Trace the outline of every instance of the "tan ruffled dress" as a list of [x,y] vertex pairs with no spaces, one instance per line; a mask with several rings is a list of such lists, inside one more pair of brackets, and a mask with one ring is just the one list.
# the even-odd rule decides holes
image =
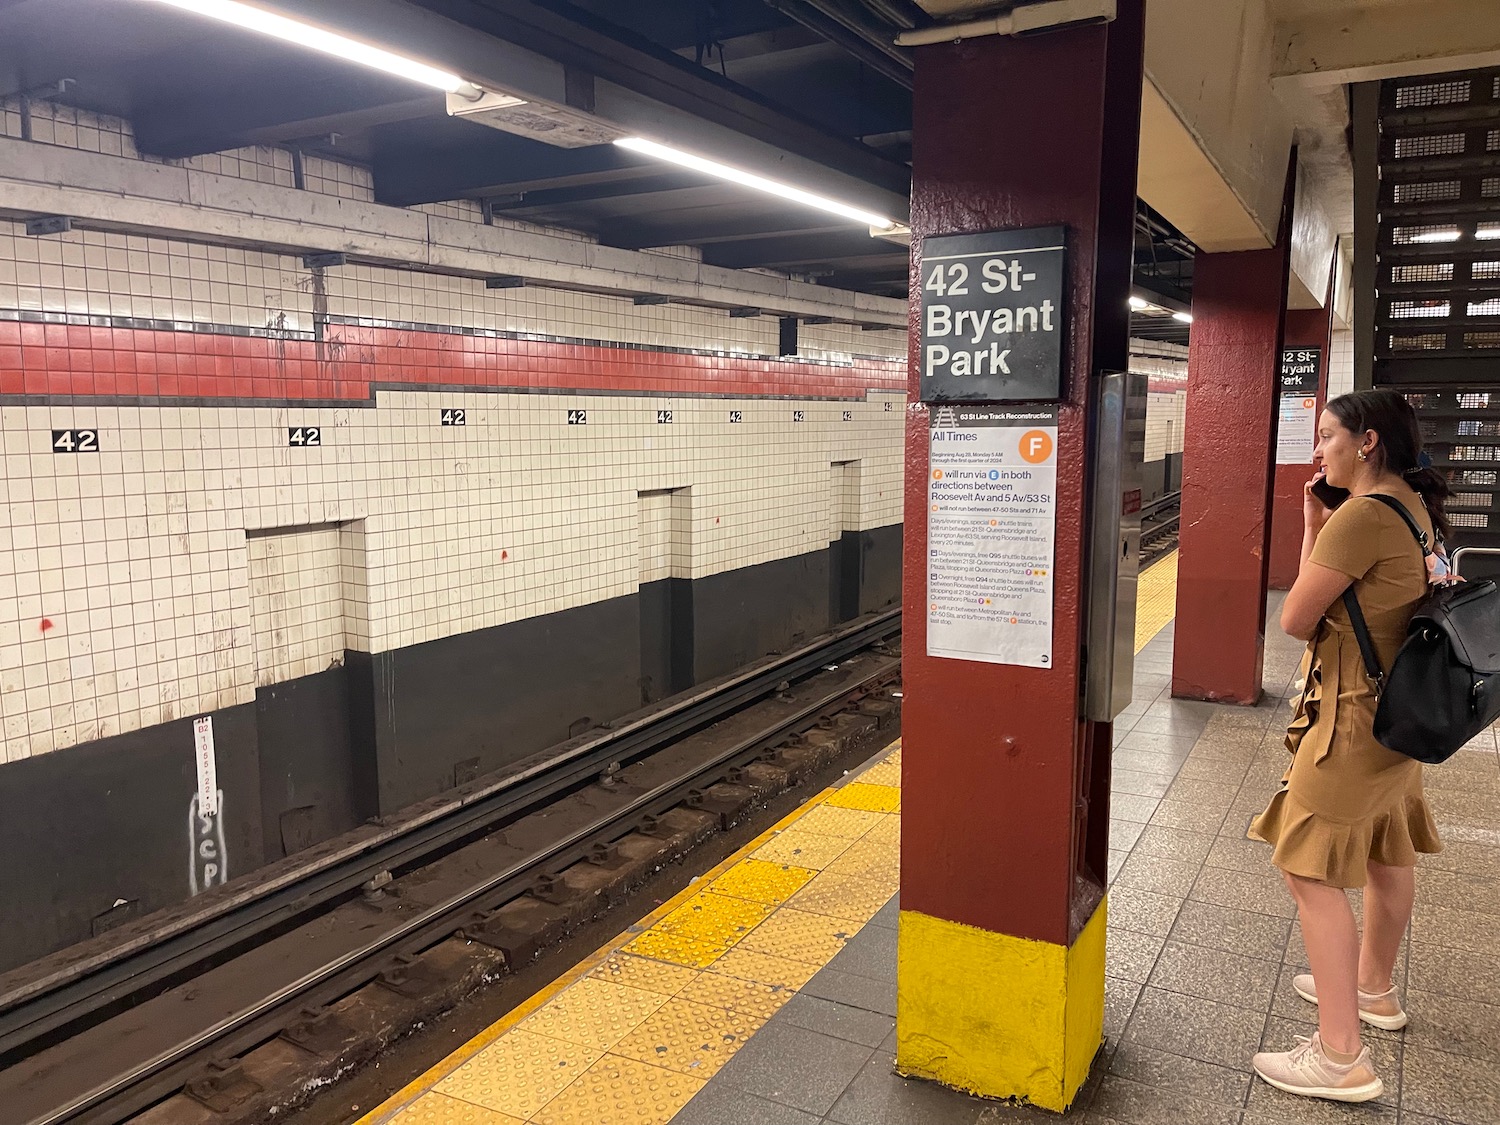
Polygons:
[[[1435,853],[1443,848],[1423,792],[1421,763],[1382,746],[1372,735],[1376,698],[1367,680],[1358,643],[1341,599],[1333,602],[1309,644],[1301,666],[1304,686],[1285,739],[1294,759],[1265,812],[1253,820],[1248,835],[1274,845],[1273,863],[1284,871],[1341,888],[1365,886],[1368,861],[1391,866],[1414,866],[1417,853]],[[1311,560],[1350,576],[1381,663],[1388,671],[1413,613],[1428,592],[1425,563],[1411,533],[1398,514],[1376,500],[1354,496],[1333,513],[1317,537]],[[1398,496],[1421,528],[1431,534],[1431,522],[1417,493],[1403,489]]]

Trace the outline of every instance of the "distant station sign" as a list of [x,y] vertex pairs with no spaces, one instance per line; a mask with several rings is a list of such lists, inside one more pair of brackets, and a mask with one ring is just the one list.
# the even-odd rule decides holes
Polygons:
[[1059,226],[958,235],[934,236],[923,239],[921,277],[920,399],[927,402],[1005,402],[1057,400],[1061,395],[1063,322],[1062,301],[1065,229]]
[[1305,465],[1312,462],[1317,436],[1317,398],[1322,368],[1322,349],[1317,347],[1282,349],[1279,379],[1280,385],[1276,464]]
[[1280,372],[1280,390],[1282,394],[1308,396],[1317,394],[1321,371],[1322,347],[1289,348],[1282,349]]

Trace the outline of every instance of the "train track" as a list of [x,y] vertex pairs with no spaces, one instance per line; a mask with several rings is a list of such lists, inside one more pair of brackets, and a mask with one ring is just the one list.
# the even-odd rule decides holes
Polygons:
[[5,1125],[100,1125],[256,1121],[294,1105],[301,1093],[357,1065],[422,1018],[430,1018],[485,981],[512,970],[751,808],[852,748],[876,746],[876,731],[899,713],[899,611],[893,609],[633,717],[550,749],[516,766],[333,841],[124,930],[0,976],[0,1096]]
[[1143,506],[1141,514],[1141,559],[1140,566],[1141,570],[1177,548],[1181,493],[1177,491],[1162,496]]

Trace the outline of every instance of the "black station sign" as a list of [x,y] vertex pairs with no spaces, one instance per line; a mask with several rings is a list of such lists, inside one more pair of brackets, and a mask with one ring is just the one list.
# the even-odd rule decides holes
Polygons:
[[1059,226],[924,238],[921,272],[920,400],[928,402],[995,402],[1057,400],[1062,392],[1063,289],[1065,229]]
[[1316,395],[1319,387],[1322,359],[1322,347],[1289,348],[1282,348],[1280,371],[1280,393],[1284,395],[1309,396]]

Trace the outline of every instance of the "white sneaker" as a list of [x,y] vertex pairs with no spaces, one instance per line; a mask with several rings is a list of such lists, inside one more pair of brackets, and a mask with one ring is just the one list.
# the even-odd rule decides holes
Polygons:
[[1363,1048],[1355,1062],[1345,1065],[1336,1063],[1327,1058],[1318,1034],[1311,1037],[1296,1036],[1297,1045],[1287,1052],[1265,1052],[1254,1055],[1253,1066],[1260,1077],[1276,1088],[1292,1094],[1344,1102],[1365,1102],[1381,1096],[1384,1089],[1382,1080],[1375,1073],[1368,1048]]
[[[1385,993],[1375,994],[1358,991],[1358,1013],[1361,1020],[1370,1026],[1389,1031],[1399,1030],[1408,1024],[1409,1016],[1404,1010],[1397,990],[1394,986]],[[1311,974],[1300,974],[1293,977],[1294,990],[1306,1001],[1317,1004],[1318,1000],[1314,979]]]

